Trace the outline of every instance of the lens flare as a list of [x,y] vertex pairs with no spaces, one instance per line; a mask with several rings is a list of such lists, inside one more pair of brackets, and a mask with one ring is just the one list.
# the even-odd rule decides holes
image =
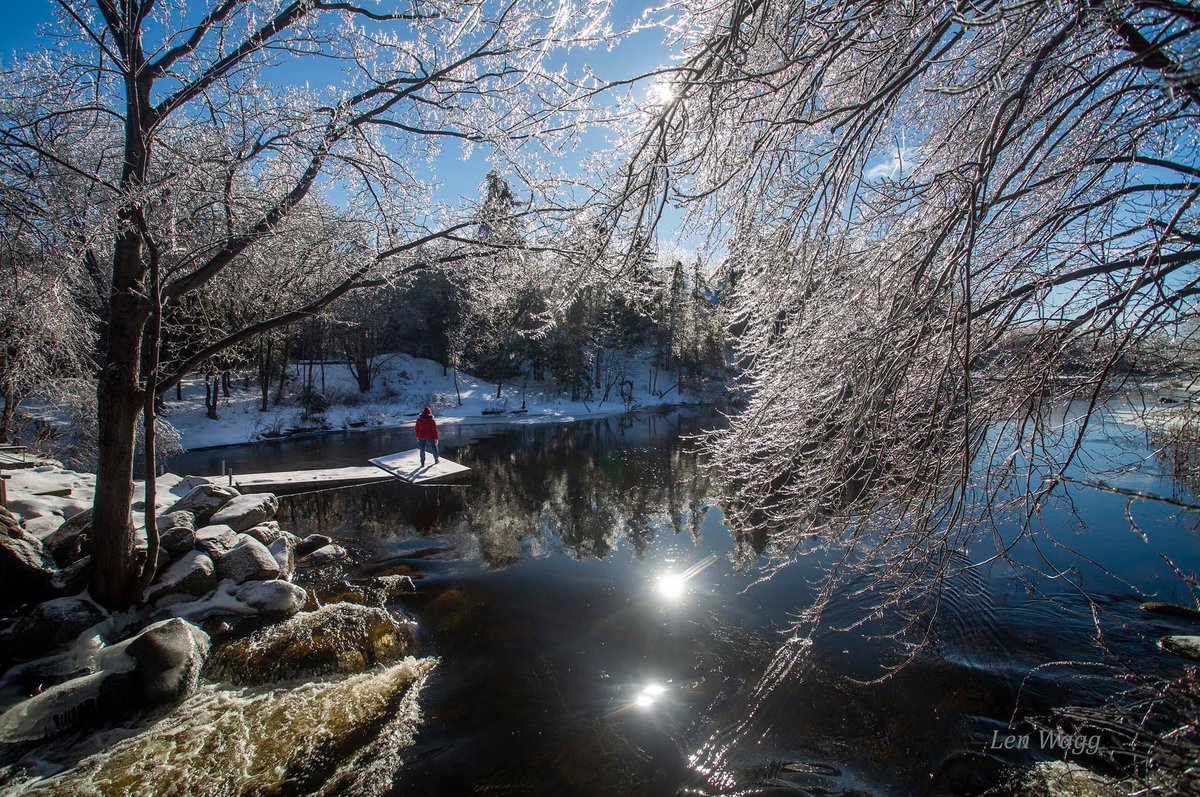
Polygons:
[[642,689],[635,698],[634,705],[639,708],[648,708],[654,705],[658,700],[666,691],[666,687],[659,684],[649,684]]
[[717,561],[717,556],[711,554],[682,572],[666,571],[658,575],[655,584],[655,589],[660,596],[669,601],[679,601],[689,590],[688,582],[697,575]]

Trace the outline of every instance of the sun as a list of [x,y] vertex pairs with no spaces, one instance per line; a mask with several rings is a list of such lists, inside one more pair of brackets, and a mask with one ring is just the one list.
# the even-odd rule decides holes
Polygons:
[[647,89],[647,101],[654,105],[667,105],[676,99],[676,93],[674,87],[666,80],[660,77]]

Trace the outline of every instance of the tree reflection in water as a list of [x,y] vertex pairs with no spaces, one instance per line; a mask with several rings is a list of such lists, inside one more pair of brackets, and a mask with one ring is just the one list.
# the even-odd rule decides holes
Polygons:
[[687,534],[698,544],[710,489],[709,480],[689,436],[721,420],[711,414],[673,413],[632,419],[614,417],[581,424],[517,427],[495,436],[468,443],[447,454],[473,469],[469,483],[445,487],[421,487],[395,482],[303,494],[285,498],[280,514],[285,526],[302,535],[319,532],[354,539],[368,548],[386,547],[389,541],[436,536],[452,544],[456,557],[477,558],[492,567],[506,567],[524,556],[539,556],[555,548],[578,560],[605,558],[624,539],[640,559],[657,534]]

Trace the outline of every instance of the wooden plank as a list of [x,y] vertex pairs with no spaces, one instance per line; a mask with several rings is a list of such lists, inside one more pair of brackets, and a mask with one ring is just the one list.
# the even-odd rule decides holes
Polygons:
[[450,480],[461,477],[470,471],[468,467],[443,457],[435,464],[432,453],[426,455],[426,465],[421,467],[420,449],[412,449],[368,460],[373,464],[397,478],[414,484],[433,483]]
[[28,458],[23,455],[16,454],[9,452],[0,452],[0,468],[15,469],[32,468],[39,464],[37,458]]

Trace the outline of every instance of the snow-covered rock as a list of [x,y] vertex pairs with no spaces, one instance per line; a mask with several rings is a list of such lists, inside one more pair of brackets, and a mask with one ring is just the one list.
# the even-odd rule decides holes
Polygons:
[[186,495],[167,509],[165,515],[180,511],[187,511],[192,513],[195,517],[196,524],[207,523],[210,517],[232,499],[241,495],[234,487],[220,486],[209,483],[204,483],[195,487]]
[[55,599],[38,604],[29,614],[22,617],[0,637],[0,648],[5,658],[11,661],[27,661],[41,657],[73,641],[83,632],[103,620],[107,613],[90,599],[80,596]]
[[298,543],[296,552],[298,556],[303,557],[322,547],[330,544],[334,541],[326,535],[318,534],[311,534]]
[[207,554],[215,561],[219,561],[237,542],[238,535],[228,525],[210,525],[198,529],[195,533],[195,548]]
[[247,638],[228,643],[217,651],[209,662],[208,675],[238,684],[263,684],[300,677],[311,677],[335,673],[348,674],[358,673],[378,664],[387,664],[404,658],[414,647],[414,625],[381,608],[334,602],[315,611],[299,614],[281,623],[267,627]]
[[160,546],[173,556],[178,556],[192,549],[195,543],[195,517],[192,513],[184,511],[177,511],[161,516],[156,519],[157,526],[160,533]]
[[1159,641],[1159,646],[1166,650],[1196,659],[1200,659],[1200,636],[1188,635],[1175,635],[1162,637]]
[[280,568],[280,578],[290,580],[295,572],[296,566],[295,543],[286,537],[282,537],[269,544],[268,548]]
[[301,538],[291,532],[281,529],[276,521],[268,521],[247,529],[244,533],[253,537],[268,546],[280,539],[289,539],[294,546],[301,542]]
[[238,600],[253,609],[264,614],[295,614],[303,608],[307,601],[307,592],[301,587],[288,581],[278,580],[269,581],[251,581],[244,584],[236,591],[235,596]]
[[14,706],[0,716],[0,741],[10,744],[52,736],[69,729],[101,721],[116,721],[153,707],[181,700],[195,687],[210,646],[209,638],[203,631],[182,620],[175,618],[152,624],[130,639],[102,650],[97,658],[97,671],[62,683]]
[[273,518],[278,508],[278,499],[271,493],[259,493],[261,494],[243,495],[232,499],[211,517],[210,523],[228,525],[236,531],[243,531]]
[[162,533],[160,537],[160,548],[172,557],[181,555],[195,548],[195,530],[186,527],[176,526]]
[[42,542],[46,549],[60,566],[68,566],[90,552],[91,540],[92,511],[90,509],[76,514],[65,521],[53,532],[43,538]]
[[300,567],[324,567],[345,559],[348,554],[344,547],[334,544],[328,544],[299,559]]
[[201,551],[190,551],[171,564],[145,591],[144,598],[146,603],[155,603],[165,596],[176,595],[202,596],[213,590],[219,581],[213,559]]
[[269,580],[277,578],[280,574],[280,567],[271,551],[259,541],[246,535],[237,535],[237,543],[217,562],[217,575],[223,579],[229,579],[239,584],[254,580]]
[[60,594],[57,564],[39,541],[16,526],[13,532],[6,526],[0,533],[0,604],[12,604],[44,600]]

